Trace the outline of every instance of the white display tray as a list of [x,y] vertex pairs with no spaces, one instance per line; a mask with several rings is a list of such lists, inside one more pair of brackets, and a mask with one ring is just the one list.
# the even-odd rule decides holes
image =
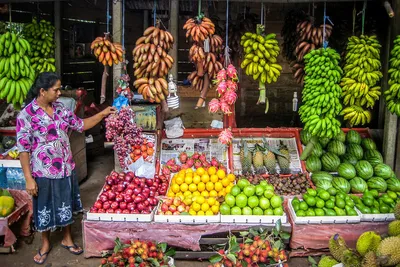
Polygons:
[[4,160],[0,160],[0,167],[11,168],[21,168],[21,164],[19,159],[12,160],[8,160],[2,159]]
[[262,216],[254,215],[248,215],[250,216],[242,215],[221,215],[221,223],[229,223],[246,224],[250,224],[275,223],[280,219],[282,224],[283,223],[287,223],[287,215],[285,214],[282,216],[274,216],[260,215]]
[[154,214],[154,210],[149,214],[126,214],[106,213],[92,213],[88,212],[87,215],[87,220],[94,221],[108,221],[125,222],[123,221],[132,222],[150,222],[153,220]]
[[379,214],[364,214],[356,208],[356,211],[359,213],[360,219],[363,223],[363,221],[372,222],[378,222],[387,221],[387,222],[395,220],[394,214],[393,213]]
[[[312,216],[298,217],[295,212],[293,208],[291,203],[293,199],[289,199],[288,208],[289,206],[289,212],[290,212],[293,219],[296,224],[337,224],[356,223],[360,223],[360,216]],[[360,213],[356,210],[358,214]]]

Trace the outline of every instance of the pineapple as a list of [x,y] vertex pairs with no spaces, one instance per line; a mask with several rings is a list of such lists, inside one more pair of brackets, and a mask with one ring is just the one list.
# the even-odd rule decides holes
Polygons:
[[264,155],[262,149],[263,148],[259,146],[261,145],[256,144],[255,149],[253,153],[253,165],[256,173],[260,174],[261,173],[265,172],[264,165]]
[[242,174],[246,174],[251,173],[252,159],[252,154],[250,150],[248,149],[247,142],[246,142],[242,140],[241,142],[240,155],[240,159],[242,167]]
[[278,163],[280,167],[281,171],[281,174],[290,174],[290,157],[289,152],[287,146],[281,143],[279,150],[279,151],[281,155],[278,155],[277,157]]
[[269,174],[275,174],[276,172],[276,157],[274,153],[270,150],[266,150],[266,151],[263,156],[263,159],[264,165],[267,169]]

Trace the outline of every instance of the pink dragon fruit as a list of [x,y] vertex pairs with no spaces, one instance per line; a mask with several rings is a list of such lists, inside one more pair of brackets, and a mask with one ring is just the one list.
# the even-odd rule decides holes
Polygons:
[[229,90],[224,94],[223,98],[226,102],[227,104],[232,105],[236,102],[237,98],[237,94],[232,90]]
[[164,165],[162,169],[162,174],[168,176],[166,175],[170,175],[171,171],[170,173],[170,168],[168,166]]
[[200,155],[198,152],[194,152],[194,154],[192,156],[193,159],[195,160],[199,159]]
[[195,160],[194,165],[195,168],[197,169],[203,166],[202,165],[202,164],[200,160]]
[[233,136],[231,131],[230,129],[226,129],[222,131],[221,132],[219,135],[218,139],[221,144],[229,145],[232,141]]
[[182,164],[186,163],[186,162],[188,158],[187,154],[185,153],[187,152],[183,152],[179,155],[179,159]]
[[213,99],[209,102],[208,108],[210,113],[214,113],[218,112],[218,111],[220,108],[220,103],[218,99],[215,98]]
[[227,83],[224,81],[223,81],[219,83],[217,89],[219,95],[222,95],[226,92],[227,88]]
[[224,164],[220,164],[218,168],[219,170],[223,170],[226,174],[227,172],[227,170],[225,166],[222,165]]
[[190,168],[189,167],[186,163],[181,165],[181,170],[185,170]]
[[171,172],[175,173],[180,171],[180,169],[181,169],[179,165],[174,165],[170,167]]
[[207,171],[208,169],[211,165],[209,162],[205,161],[203,162],[202,163],[203,169],[204,167]]
[[194,162],[193,158],[188,158],[186,162],[186,163],[190,169],[192,166],[193,168]]
[[175,158],[173,158],[169,160],[166,162],[166,165],[170,167],[176,165]]
[[201,162],[202,162],[206,161],[206,157],[205,153],[202,153],[199,158]]
[[227,88],[228,90],[237,91],[238,87],[237,88],[237,83],[231,80],[229,80],[225,83],[227,83]]
[[218,167],[219,166],[219,162],[218,161],[214,156],[211,161],[211,165],[215,167]]
[[227,71],[226,71],[229,78],[234,79],[238,78],[237,77],[237,72],[235,67],[231,64],[227,67]]
[[225,69],[221,69],[217,74],[217,82],[219,83],[225,80],[226,80],[226,74],[227,74]]
[[230,106],[223,98],[220,102],[220,107],[223,113],[226,114],[230,114],[232,113],[230,107]]

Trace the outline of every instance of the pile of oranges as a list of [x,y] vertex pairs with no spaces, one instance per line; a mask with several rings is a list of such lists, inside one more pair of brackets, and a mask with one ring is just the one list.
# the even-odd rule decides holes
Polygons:
[[186,205],[190,206],[189,214],[194,215],[216,215],[219,211],[219,203],[217,200],[218,197],[225,197],[231,190],[234,185],[235,175],[226,173],[225,171],[212,166],[207,169],[201,167],[195,170],[190,169],[182,170],[175,174],[172,179],[170,187],[167,193],[167,197],[179,197]]

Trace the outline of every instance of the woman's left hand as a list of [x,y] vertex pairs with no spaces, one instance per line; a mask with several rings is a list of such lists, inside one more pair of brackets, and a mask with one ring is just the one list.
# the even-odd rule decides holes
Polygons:
[[110,106],[111,107],[108,107],[102,111],[101,110],[101,115],[104,117],[106,117],[111,114],[115,114],[117,111],[118,110],[114,107]]

